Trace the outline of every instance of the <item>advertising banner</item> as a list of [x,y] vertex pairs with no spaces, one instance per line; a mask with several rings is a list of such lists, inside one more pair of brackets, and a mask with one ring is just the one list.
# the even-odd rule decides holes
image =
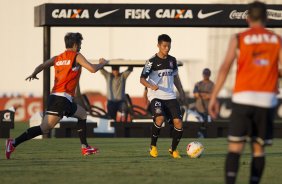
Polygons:
[[[248,6],[245,4],[44,4],[39,6],[35,7],[35,26],[105,26],[109,27],[113,26],[122,27],[247,27],[246,19]],[[281,27],[282,15],[282,5],[267,5],[268,18],[267,27]]]
[[[3,112],[1,116],[3,121],[9,121],[7,120],[11,118],[9,117],[14,117],[10,114],[5,113],[9,108],[13,107],[17,107],[15,112],[15,121],[28,121],[31,116],[38,112],[42,112],[42,98],[26,97],[21,97],[19,98],[0,98],[0,111]],[[222,120],[225,121],[230,119],[232,105],[231,100],[230,98],[219,98],[220,107],[218,116],[218,120]],[[101,108],[106,110],[106,108],[107,100],[105,96],[97,95],[89,95],[88,97],[91,105],[94,105]],[[279,99],[279,101],[278,105],[276,109],[275,120],[278,121],[282,121],[282,99]],[[146,100],[142,97],[132,97],[132,100],[133,104],[141,107],[146,108],[145,101]],[[188,101],[193,104],[194,100],[195,99],[190,99]]]

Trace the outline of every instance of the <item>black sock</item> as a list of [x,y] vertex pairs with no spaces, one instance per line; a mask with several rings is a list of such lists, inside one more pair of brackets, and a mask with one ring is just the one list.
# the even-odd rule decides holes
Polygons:
[[168,119],[167,121],[169,128],[169,135],[172,139],[173,135],[174,125],[173,124],[172,118]]
[[265,164],[265,156],[260,156],[262,157],[253,157],[252,160],[251,165],[251,169],[250,184],[257,184],[259,183],[262,176]]
[[86,147],[88,147],[88,144],[86,138],[86,119],[84,120],[78,119],[77,127],[77,131],[82,145]]
[[171,147],[172,151],[176,150],[177,147],[179,143],[183,133],[183,129],[181,128],[182,129],[178,129],[174,127],[172,134],[173,138],[172,139],[172,143]]
[[35,126],[33,127],[32,127],[26,130],[25,132],[15,139],[15,143],[12,145],[15,147],[19,145],[20,144],[25,141],[33,138],[39,135],[42,135],[42,131],[40,127],[41,126]]
[[235,184],[237,173],[238,173],[239,165],[240,154],[238,153],[229,152],[226,157],[225,168],[225,180],[226,184]]
[[162,127],[158,126],[155,122],[152,127],[151,141],[151,145],[154,146],[156,146],[157,140],[160,133],[161,128]]

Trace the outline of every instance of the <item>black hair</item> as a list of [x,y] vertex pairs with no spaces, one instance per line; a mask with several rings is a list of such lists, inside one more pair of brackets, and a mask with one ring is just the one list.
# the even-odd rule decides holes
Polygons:
[[164,41],[164,42],[168,42],[171,43],[171,38],[166,34],[162,34],[158,36],[158,44],[159,44]]
[[116,65],[114,65],[113,67],[112,65],[112,70],[119,70],[120,67]]
[[267,11],[266,4],[262,2],[258,1],[253,1],[255,2],[250,3],[248,9],[248,17],[253,21],[260,21],[264,23],[265,21],[266,23],[267,17]]
[[211,74],[211,70],[209,68],[205,68],[202,73],[204,74],[202,75],[210,76]]
[[83,39],[82,35],[80,34],[82,33],[78,33],[78,32],[76,33],[67,33],[64,38],[65,42],[65,43],[66,48],[72,48],[74,45],[75,44],[79,45]]

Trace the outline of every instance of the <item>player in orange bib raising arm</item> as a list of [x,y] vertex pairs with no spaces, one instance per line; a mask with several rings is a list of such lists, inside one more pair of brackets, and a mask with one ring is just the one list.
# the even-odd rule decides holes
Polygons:
[[38,79],[36,75],[46,68],[54,66],[55,72],[55,77],[54,86],[48,100],[47,108],[40,126],[35,126],[28,129],[18,137],[14,139],[6,139],[6,158],[10,159],[11,154],[20,143],[40,135],[48,133],[64,116],[70,117],[70,116],[78,118],[77,129],[81,144],[82,155],[89,155],[97,153],[98,149],[88,145],[86,138],[86,116],[87,118],[86,110],[72,101],[75,94],[75,90],[80,77],[82,67],[86,68],[90,73],[95,73],[109,62],[102,58],[99,60],[99,64],[90,64],[83,55],[79,53],[81,47],[82,35],[79,33],[67,33],[65,36],[65,41],[66,51],[59,55],[48,60],[36,67],[34,71],[26,80]]
[[265,155],[264,146],[272,143],[273,132],[273,127],[274,109],[277,104],[277,86],[279,74],[278,65],[282,63],[281,37],[264,27],[267,17],[266,4],[256,1],[249,4],[248,15],[247,21],[249,25],[249,29],[236,35],[231,39],[225,59],[220,69],[210,101],[209,108],[209,113],[215,119],[219,110],[216,98],[220,90],[224,83],[231,66],[235,59],[237,59],[237,69],[236,80],[232,98],[232,113],[229,128],[228,139],[229,143],[225,166],[225,180],[226,184],[235,184],[237,174],[239,167],[239,160],[244,148],[247,137],[250,139],[252,153],[251,170],[249,184],[258,184],[262,176],[265,165]]

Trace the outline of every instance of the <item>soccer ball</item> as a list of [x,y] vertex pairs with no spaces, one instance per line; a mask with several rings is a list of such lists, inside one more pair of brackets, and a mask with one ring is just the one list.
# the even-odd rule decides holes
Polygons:
[[195,141],[193,142],[192,142],[188,144],[186,149],[187,155],[191,158],[199,158],[202,154],[204,150],[204,146],[199,142]]

